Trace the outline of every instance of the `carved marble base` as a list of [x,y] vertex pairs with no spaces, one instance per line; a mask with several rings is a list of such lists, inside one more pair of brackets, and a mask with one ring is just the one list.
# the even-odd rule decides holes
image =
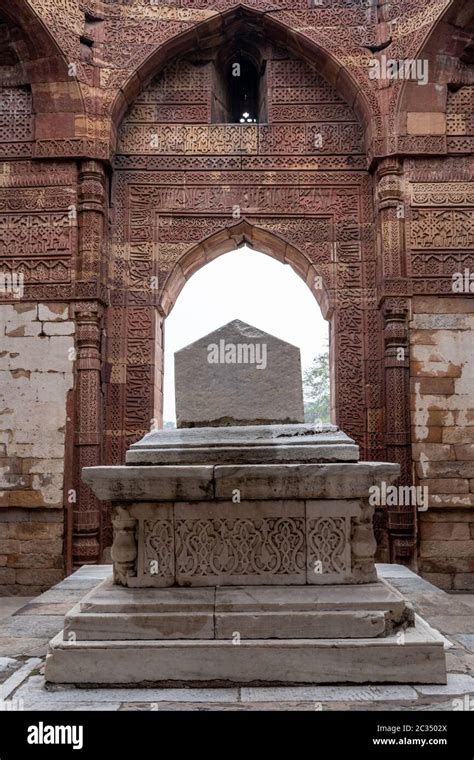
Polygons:
[[127,466],[84,468],[83,477],[98,497],[113,502],[114,543],[112,549],[116,582],[129,587],[203,586],[276,584],[283,585],[367,583],[375,581],[374,554],[376,546],[372,523],[374,508],[368,499],[370,485],[393,482],[400,470],[395,463],[358,462],[358,446],[333,425],[321,429],[306,424],[172,430],[150,433],[127,452]]
[[152,432],[130,450],[126,466],[84,468],[83,477],[99,498],[112,501],[114,532],[112,551],[114,582],[100,585],[66,616],[63,634],[53,639],[46,665],[46,680],[57,683],[137,684],[309,683],[362,682],[444,683],[447,677],[442,639],[422,622],[414,626],[412,610],[400,594],[377,579],[374,561],[373,505],[369,502],[369,486],[392,482],[399,474],[398,464],[359,462],[357,445],[334,427],[318,430],[310,425],[272,426]]

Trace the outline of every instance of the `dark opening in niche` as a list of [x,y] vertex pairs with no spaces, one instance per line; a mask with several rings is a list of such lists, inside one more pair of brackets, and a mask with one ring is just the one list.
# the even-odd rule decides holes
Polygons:
[[259,121],[259,83],[260,77],[254,64],[248,59],[241,57],[237,57],[236,60],[229,62],[228,67],[227,77],[229,92],[229,111],[230,121],[234,123],[255,123]]
[[258,45],[247,43],[242,48],[238,41],[234,40],[232,44],[222,46],[217,53],[213,64],[214,70],[212,104],[212,123],[253,124],[266,122],[266,90],[265,61]]

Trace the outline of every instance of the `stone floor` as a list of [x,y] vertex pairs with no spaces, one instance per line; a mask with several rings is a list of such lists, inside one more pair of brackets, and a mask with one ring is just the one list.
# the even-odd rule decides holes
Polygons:
[[445,635],[448,672],[448,686],[405,686],[401,685],[361,686],[348,685],[303,687],[152,689],[113,688],[109,689],[80,689],[72,687],[45,687],[42,673],[49,639],[61,630],[65,613],[88,591],[110,572],[110,566],[85,566],[47,592],[36,598],[0,598],[0,709],[37,710],[113,710],[330,710],[474,710],[474,594],[449,595],[422,579],[406,568],[395,565],[378,565],[379,573],[402,592],[413,604],[417,612]]

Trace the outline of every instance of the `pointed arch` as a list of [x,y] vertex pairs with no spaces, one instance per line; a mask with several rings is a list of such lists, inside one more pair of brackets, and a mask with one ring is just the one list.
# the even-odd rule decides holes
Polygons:
[[268,10],[257,10],[242,3],[237,3],[233,8],[214,15],[171,38],[157,47],[127,80],[115,98],[111,108],[112,128],[115,136],[119,124],[136,97],[171,59],[195,49],[204,49],[211,39],[215,45],[217,39],[222,38],[231,26],[251,26],[274,42],[284,47],[314,68],[340,93],[348,105],[352,107],[366,134],[366,143],[373,131],[374,117],[381,114],[374,114],[375,100],[370,101],[351,71],[341,63],[323,43],[317,43],[301,31],[291,28],[283,22],[269,14]]
[[26,0],[8,0],[8,2],[0,2],[0,14],[6,18],[11,24],[20,28],[24,39],[24,54],[28,55],[29,63],[38,59],[51,58],[61,61],[67,75],[67,64],[65,56],[60,47],[37,13]]
[[181,290],[194,273],[214,259],[228,252],[246,245],[290,266],[308,286],[319,304],[324,319],[330,319],[333,309],[327,285],[312,262],[297,248],[272,231],[254,225],[244,217],[237,222],[218,231],[191,248],[175,264],[167,278],[160,296],[159,309],[162,316],[166,317],[171,311]]
[[59,81],[67,91],[69,99],[74,105],[75,114],[84,112],[84,101],[80,84],[77,79],[69,74],[69,62],[65,54],[39,15],[26,0],[9,0],[5,2],[0,1],[0,15],[10,24],[18,29],[21,35],[15,46],[15,50],[31,89],[33,109],[34,115],[45,114],[45,121],[51,126],[50,115],[63,107],[57,104],[64,102],[64,96],[58,100],[55,86]]
[[[468,61],[471,66],[474,61],[474,4],[465,2],[465,0],[450,0],[447,6],[443,9],[435,22],[430,25],[425,36],[416,53],[415,58],[427,60],[429,67],[429,86],[418,86],[417,82],[407,80],[403,81],[398,95],[396,111],[401,114],[414,110],[445,113],[450,86],[455,90],[463,86],[462,76],[464,67],[463,63]],[[440,86],[444,86],[444,90],[440,96]],[[436,88],[436,95],[432,90]]]

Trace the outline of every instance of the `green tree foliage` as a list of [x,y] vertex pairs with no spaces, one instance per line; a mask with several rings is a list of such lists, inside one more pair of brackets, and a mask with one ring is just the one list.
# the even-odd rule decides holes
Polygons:
[[303,378],[304,407],[305,419],[306,422],[312,422],[319,421],[327,424],[330,420],[330,394],[329,371],[329,354],[326,352],[317,355],[314,359],[310,367],[304,371]]

